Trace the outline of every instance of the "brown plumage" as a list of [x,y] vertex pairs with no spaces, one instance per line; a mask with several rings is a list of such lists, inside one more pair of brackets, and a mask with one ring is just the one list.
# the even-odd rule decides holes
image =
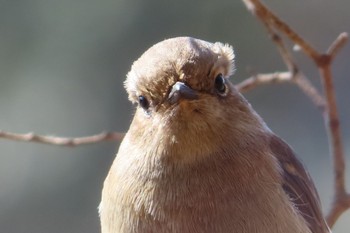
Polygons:
[[102,233],[143,233],[161,232],[184,233],[208,232],[226,233],[325,233],[330,232],[323,218],[317,192],[309,176],[288,145],[272,133],[250,105],[228,80],[234,69],[232,47],[218,43],[211,43],[187,37],[164,40],[150,48],[134,63],[125,83],[126,89],[132,102],[138,104],[134,118],[105,181],[100,208]]

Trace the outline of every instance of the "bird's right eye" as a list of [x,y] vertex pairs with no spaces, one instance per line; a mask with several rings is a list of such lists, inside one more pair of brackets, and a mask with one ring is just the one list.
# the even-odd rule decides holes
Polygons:
[[141,95],[141,96],[138,97],[138,101],[140,106],[145,110],[147,110],[149,107],[149,103],[146,97],[145,97]]

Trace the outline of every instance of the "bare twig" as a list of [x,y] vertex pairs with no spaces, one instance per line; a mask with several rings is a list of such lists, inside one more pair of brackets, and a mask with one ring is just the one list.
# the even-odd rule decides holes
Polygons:
[[[350,198],[349,194],[347,194],[345,186],[345,160],[344,155],[341,135],[339,118],[337,108],[334,89],[333,85],[331,69],[330,64],[326,64],[326,65],[319,68],[322,80],[327,102],[327,107],[328,111],[324,115],[325,123],[328,131],[328,135],[330,144],[330,148],[333,161],[334,181],[334,191],[333,204],[330,211],[327,215],[327,221],[330,227],[334,225],[338,217],[346,210],[350,207]],[[346,205],[344,204],[349,203]]]
[[325,122],[331,136],[329,137],[332,153],[335,158],[334,163],[334,170],[336,174],[336,191],[343,193],[345,192],[345,174],[344,176],[345,168],[345,163],[342,148],[343,147],[341,138],[339,117],[337,111],[335,96],[330,65],[320,68],[320,71],[327,99],[327,104],[328,110],[325,115]]
[[300,36],[293,30],[284,22],[264,5],[259,1],[261,0],[243,0],[247,7],[254,15],[258,16],[261,21],[275,27],[275,28],[283,33],[288,37],[289,37],[291,41],[300,46],[307,55],[313,59],[315,59],[319,56],[316,50]]
[[333,201],[331,208],[326,218],[329,226],[334,226],[334,225],[339,217],[347,210],[350,208],[350,194],[343,193],[343,195],[337,196],[336,197]]
[[291,74],[291,72],[274,72],[276,73],[264,74],[257,74],[250,77],[235,85],[235,86],[241,93],[247,92],[259,86],[274,83],[294,83],[308,96],[315,106],[323,112],[325,111],[325,106],[326,106],[324,98],[321,96],[317,90],[311,83],[302,73],[298,72],[294,75]]
[[[318,108],[323,112],[325,111],[325,101],[319,92],[312,84],[305,75],[300,72],[294,60],[292,55],[287,48],[283,40],[273,27],[274,25],[270,23],[269,19],[272,17],[275,21],[280,21],[279,25],[280,24],[286,25],[284,28],[288,27],[289,33],[294,33],[290,28],[276,16],[260,3],[259,7],[254,7],[253,3],[250,4],[250,9],[255,9],[259,10],[263,6],[262,14],[259,15],[259,17],[262,21],[270,36],[272,40],[276,45],[282,58],[288,69],[290,74],[289,78],[283,80],[286,81],[291,82],[297,85],[311,100],[316,106]],[[266,78],[265,85],[269,82]],[[270,82],[274,82],[274,77]],[[244,2],[249,2],[248,0]]]
[[274,30],[270,24],[266,23],[264,23],[264,25],[266,28],[271,37],[272,40],[276,45],[283,60],[286,65],[286,66],[292,75],[293,76],[299,71],[297,66],[293,59],[293,58],[291,54],[286,47],[280,35]]
[[241,93],[246,92],[257,87],[257,86],[269,84],[274,83],[280,83],[291,82],[292,76],[290,72],[274,72],[276,73],[264,74],[257,74],[246,79],[240,83],[236,85],[236,87]]
[[80,145],[90,144],[97,143],[105,141],[112,141],[117,142],[122,140],[124,136],[124,133],[112,132],[103,132],[99,134],[94,135],[85,137],[72,138],[68,138],[51,136],[42,136],[31,133],[23,134],[19,134],[2,131],[0,131],[0,138],[8,139],[17,141],[28,142],[36,142],[40,143],[47,144],[62,146],[68,146],[72,147]]
[[295,76],[295,77],[292,81],[306,94],[318,109],[323,113],[326,111],[326,105],[324,97],[320,94],[318,90],[312,85],[308,78],[307,78],[299,71]]
[[326,125],[330,144],[331,156],[333,161],[334,179],[334,184],[335,194],[333,200],[333,204],[327,217],[327,221],[330,227],[334,225],[339,216],[350,207],[350,194],[346,193],[345,182],[345,161],[341,136],[339,119],[335,97],[335,93],[333,85],[333,80],[331,70],[331,65],[336,55],[349,39],[347,33],[341,33],[333,43],[325,54],[318,52],[308,43],[284,22],[258,0],[242,0],[250,11],[258,17],[263,23],[271,35],[273,40],[278,47],[284,61],[290,71],[293,64],[291,58],[282,41],[274,31],[278,31],[284,34],[294,43],[300,46],[304,53],[310,57],[318,67],[326,98],[325,105],[319,96],[318,91],[311,84],[307,78],[295,79],[296,84],[307,93],[313,93],[310,97],[316,102],[322,102],[322,106],[324,119]]
[[348,40],[348,34],[344,32],[340,34],[339,35],[333,43],[332,43],[327,52],[332,58],[333,59],[340,50],[340,49],[344,47]]

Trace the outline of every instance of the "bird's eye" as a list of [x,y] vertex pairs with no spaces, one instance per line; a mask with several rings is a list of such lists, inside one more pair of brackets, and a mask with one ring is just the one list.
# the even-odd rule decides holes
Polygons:
[[215,88],[218,92],[220,94],[224,94],[226,92],[226,88],[225,79],[221,73],[217,75],[215,79]]
[[138,101],[140,106],[144,109],[147,110],[149,107],[149,103],[146,97],[145,97],[141,95],[141,96],[138,97]]

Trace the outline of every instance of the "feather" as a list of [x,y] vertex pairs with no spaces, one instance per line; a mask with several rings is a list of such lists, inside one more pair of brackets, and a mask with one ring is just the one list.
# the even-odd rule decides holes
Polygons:
[[274,155],[277,159],[282,169],[282,175],[283,181],[282,185],[284,190],[290,198],[294,206],[304,218],[313,233],[331,233],[326,223],[322,214],[320,200],[314,184],[310,176],[291,148],[283,140],[276,136],[271,137],[270,146]]

